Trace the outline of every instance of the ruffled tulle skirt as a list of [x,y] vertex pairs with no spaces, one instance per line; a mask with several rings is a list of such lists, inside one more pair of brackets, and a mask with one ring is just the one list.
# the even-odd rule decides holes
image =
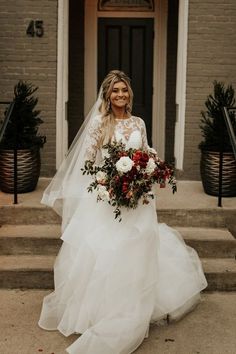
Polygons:
[[154,201],[147,205],[141,205],[135,210],[122,210],[122,221],[115,220],[111,206],[104,202],[98,202],[92,197],[83,199],[62,235],[63,244],[55,262],[54,271],[55,291],[44,298],[42,310],[39,322],[39,326],[47,330],[53,330],[57,329],[66,336],[76,332],[82,334],[66,351],[71,354],[125,354],[132,353],[141,343],[148,332],[150,323],[159,323],[167,317],[171,320],[177,320],[190,310],[198,303],[200,298],[199,294],[207,285],[200,261],[196,252],[185,244],[179,233],[166,225],[157,223],[155,205]]

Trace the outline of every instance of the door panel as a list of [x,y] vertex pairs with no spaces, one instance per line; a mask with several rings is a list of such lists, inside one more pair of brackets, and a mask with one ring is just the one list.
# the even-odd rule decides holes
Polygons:
[[134,19],[112,18],[98,18],[98,86],[100,87],[101,82],[110,70],[119,69],[123,71],[130,76],[134,95],[133,114],[142,117],[146,124],[149,143],[151,146],[152,118],[152,98],[153,76],[153,19],[147,18]]

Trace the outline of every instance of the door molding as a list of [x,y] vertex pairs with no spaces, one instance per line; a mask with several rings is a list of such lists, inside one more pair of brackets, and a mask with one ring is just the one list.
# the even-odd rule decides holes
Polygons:
[[175,137],[174,147],[175,165],[176,169],[183,170],[184,154],[185,130],[185,122],[186,100],[186,87],[187,65],[187,53],[188,31],[188,14],[189,0],[179,0],[179,10],[178,41],[177,64],[176,91],[176,114]]
[[85,50],[84,54],[85,58],[84,81],[85,85],[84,90],[84,103],[85,115],[89,112],[97,97],[97,17],[133,17],[154,18],[154,28],[155,36],[154,40],[153,77],[153,100],[152,135],[153,145],[157,150],[160,157],[164,159],[165,149],[165,110],[166,64],[167,20],[168,0],[155,0],[155,12],[99,12],[97,9],[97,0],[85,0]]
[[57,41],[57,85],[56,108],[56,168],[57,170],[63,160],[68,149],[68,128],[67,113],[68,91],[68,47],[69,25],[68,27],[69,19],[69,0],[58,0],[58,18]]

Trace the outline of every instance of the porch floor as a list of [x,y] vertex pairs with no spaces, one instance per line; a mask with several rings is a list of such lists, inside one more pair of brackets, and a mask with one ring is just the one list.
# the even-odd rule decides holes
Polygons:
[[[137,350],[135,353],[140,354],[223,354],[235,354],[236,342],[235,330],[236,326],[236,292],[218,293],[202,294],[202,302],[197,309],[178,322],[163,327],[151,326],[149,336]],[[0,308],[1,312],[0,335],[0,353],[9,354],[34,354],[38,353],[47,354],[61,354],[65,353],[65,348],[71,344],[77,337],[76,334],[66,338],[57,331],[43,331],[37,326],[43,298],[50,291],[40,290],[6,290],[0,289]]]
[[[216,208],[218,203],[217,197],[211,196],[204,193],[201,181],[178,181],[177,185],[178,191],[173,195],[171,190],[169,186],[165,188],[157,188],[157,209],[191,209]],[[40,202],[44,190],[51,180],[48,178],[40,178],[38,185],[35,191],[28,193],[18,195],[18,202],[19,206],[30,207],[38,207],[43,205]],[[13,195],[0,192],[0,206],[13,205]],[[231,198],[222,198],[222,204],[223,208],[230,209],[236,209],[236,197]]]

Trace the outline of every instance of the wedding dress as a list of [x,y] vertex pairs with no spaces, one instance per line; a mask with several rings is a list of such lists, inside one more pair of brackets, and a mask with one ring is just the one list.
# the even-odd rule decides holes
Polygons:
[[[57,257],[54,268],[55,291],[44,298],[42,310],[39,322],[39,326],[47,330],[58,330],[66,336],[76,333],[83,334],[65,350],[71,354],[125,354],[132,353],[141,343],[148,333],[150,323],[161,324],[168,316],[168,320],[177,320],[196,306],[200,298],[200,293],[207,285],[200,261],[196,252],[185,244],[180,234],[165,224],[158,224],[156,213],[155,199],[147,205],[140,204],[136,209],[128,210],[122,207],[122,222],[115,221],[112,207],[106,202],[101,201],[97,202],[95,193],[85,193],[69,222],[65,225],[62,236],[63,244]],[[137,117],[132,116],[126,119],[116,120],[114,139],[119,140],[126,144],[126,148],[148,148],[144,121]],[[86,158],[98,160],[102,158],[102,151],[97,151],[97,145],[101,131],[101,119],[98,115],[90,128],[86,140]]]

